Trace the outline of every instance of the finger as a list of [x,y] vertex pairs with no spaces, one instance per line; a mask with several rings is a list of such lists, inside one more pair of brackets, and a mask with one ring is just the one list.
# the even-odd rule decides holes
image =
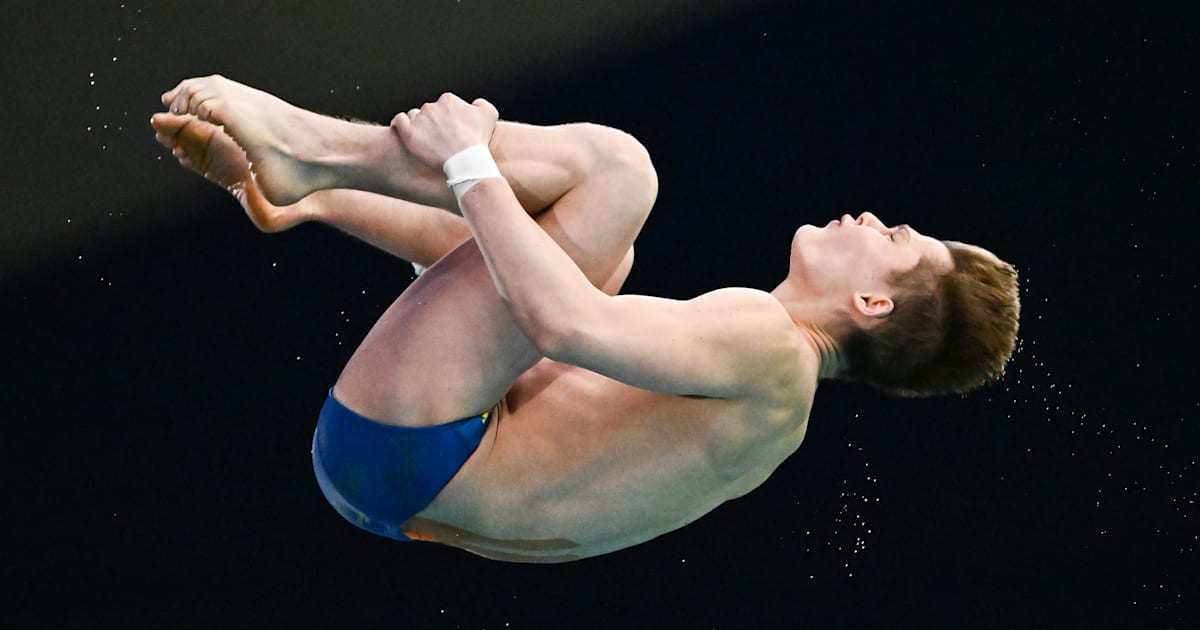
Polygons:
[[411,113],[399,113],[392,119],[391,126],[401,138],[406,138],[411,132]]
[[494,119],[499,119],[499,114],[497,108],[490,102],[483,98],[477,98],[471,104],[485,111]]

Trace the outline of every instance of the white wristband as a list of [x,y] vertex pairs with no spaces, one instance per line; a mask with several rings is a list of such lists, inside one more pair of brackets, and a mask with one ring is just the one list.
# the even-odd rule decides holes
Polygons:
[[462,150],[450,157],[444,162],[443,169],[447,179],[447,184],[453,191],[457,200],[461,201],[462,196],[472,187],[482,179],[502,176],[487,146],[482,144],[477,144]]

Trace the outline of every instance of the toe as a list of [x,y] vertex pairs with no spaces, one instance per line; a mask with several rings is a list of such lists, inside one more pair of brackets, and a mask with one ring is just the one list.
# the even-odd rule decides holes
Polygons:
[[181,88],[176,91],[170,105],[170,112],[177,114],[185,114],[190,112],[189,105],[194,98],[194,91],[187,86],[181,84]]
[[192,116],[163,113],[156,113],[151,118],[151,123],[156,130],[161,134],[175,134],[192,120]]
[[162,100],[163,104],[168,106],[169,110],[178,114],[177,108],[181,103],[181,99],[185,99],[190,80],[183,80],[174,87],[162,95]]

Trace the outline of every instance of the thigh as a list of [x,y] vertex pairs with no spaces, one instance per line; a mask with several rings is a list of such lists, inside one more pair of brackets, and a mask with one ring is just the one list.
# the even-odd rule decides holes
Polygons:
[[[336,396],[346,407],[378,421],[399,426],[427,426],[449,422],[490,409],[505,395],[519,376],[543,358],[514,322],[493,283],[477,244],[473,240],[463,243],[417,279],[382,316],[350,360],[334,388]],[[631,187],[620,187],[600,176],[572,189],[536,219],[597,287],[627,273],[633,242],[649,212],[654,196],[625,194]]]

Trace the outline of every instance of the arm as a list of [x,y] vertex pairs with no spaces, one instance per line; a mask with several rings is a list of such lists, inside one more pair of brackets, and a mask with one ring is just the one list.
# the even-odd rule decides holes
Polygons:
[[[783,306],[766,293],[747,290],[723,290],[686,302],[637,296],[610,297],[596,289],[565,252],[522,209],[504,178],[489,178],[481,180],[459,198],[460,208],[486,261],[494,283],[518,326],[545,356],[604,374],[634,386],[665,392],[727,398],[742,397],[760,389],[773,389],[780,379],[792,376],[796,362],[795,329]],[[421,137],[421,125],[435,125],[436,108],[422,109],[420,116],[402,120],[396,129],[405,143],[447,142],[432,132]],[[429,152],[431,160],[442,160],[473,142],[458,133],[449,146]]]
[[594,287],[561,248],[522,210],[503,179],[487,179],[474,186],[461,200],[462,211],[486,260],[494,282],[519,327],[544,355],[554,360],[586,368],[637,387],[662,392],[725,398],[744,397],[761,388],[773,389],[779,379],[789,377],[796,355],[794,327],[782,304],[766,293],[745,289],[722,289],[685,302],[644,296],[609,296]]

